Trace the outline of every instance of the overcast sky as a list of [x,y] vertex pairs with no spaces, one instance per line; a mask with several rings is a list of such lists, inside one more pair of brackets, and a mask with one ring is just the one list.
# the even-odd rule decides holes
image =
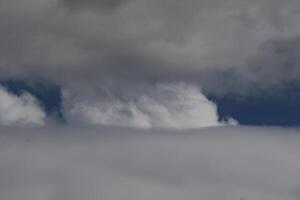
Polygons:
[[[166,200],[170,199],[237,200],[300,200],[300,195],[299,128],[266,127],[261,125],[300,125],[300,0],[0,0],[0,200]],[[258,126],[248,127],[244,124],[253,124]]]
[[196,81],[213,91],[222,86],[222,77],[213,78],[219,73],[231,71],[232,81],[239,83],[226,90],[237,90],[241,87],[269,87],[300,79],[298,63],[299,46],[299,1],[295,0],[282,1],[278,0],[263,0],[259,1],[237,0],[222,1],[218,0],[188,0],[184,1],[164,0],[30,0],[23,1],[15,0],[0,0],[1,33],[0,62],[1,78],[47,79],[65,85],[80,81],[98,84],[102,82],[110,82],[114,79],[125,82],[142,81],[164,81],[175,80]]

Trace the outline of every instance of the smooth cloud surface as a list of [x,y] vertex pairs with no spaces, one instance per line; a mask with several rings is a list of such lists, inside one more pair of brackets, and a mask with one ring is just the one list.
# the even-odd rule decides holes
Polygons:
[[149,131],[134,129],[111,129],[99,127],[95,129],[70,128],[66,129],[2,129],[1,139],[0,166],[0,200],[70,200],[93,200],[97,199],[108,200],[116,199],[129,200],[171,200],[194,199],[217,200],[238,200],[242,199],[251,200],[295,200],[299,199],[300,175],[299,147],[300,138],[298,129],[274,129],[270,128],[222,127],[180,132],[162,131]]
[[25,93],[20,96],[17,96],[13,94],[8,93],[4,88],[0,88],[0,124],[3,125],[43,125],[45,122],[46,115],[42,108],[40,106],[35,98],[28,93]]

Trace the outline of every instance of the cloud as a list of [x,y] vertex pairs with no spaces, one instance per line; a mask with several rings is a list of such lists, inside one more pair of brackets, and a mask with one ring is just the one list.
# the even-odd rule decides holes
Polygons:
[[[29,0],[20,2],[19,0],[1,0],[0,5],[0,80],[46,81],[59,85],[73,95],[82,97],[88,104],[89,110],[93,107],[97,107],[96,111],[106,103],[95,103],[91,94],[99,92],[98,87],[106,88],[112,94],[130,90],[133,85],[157,85],[168,82],[193,84],[206,93],[212,95],[239,93],[250,95],[262,94],[266,90],[300,80],[299,53],[300,14],[299,10],[300,4],[298,0],[263,0],[259,1],[237,0],[188,0],[184,1],[174,0],[102,0],[98,1],[90,0]],[[111,114],[113,119],[111,123],[123,124],[127,120],[129,124],[142,123],[148,126],[154,126],[153,116],[158,114],[151,109],[151,117],[145,110],[141,97],[119,99],[117,96],[115,101],[108,103],[112,113],[119,113],[124,110],[131,115],[139,116],[141,122],[136,122],[137,117],[130,117],[124,121],[125,113],[116,120],[116,114]],[[166,123],[175,124],[183,119],[175,119],[171,117],[162,117]],[[162,105],[155,98],[151,97],[155,104]],[[163,110],[170,109],[163,103]],[[70,105],[82,104],[80,98],[78,102]],[[76,108],[78,114],[82,108]],[[99,117],[95,117],[95,121],[99,122]],[[89,88],[89,95],[84,91]],[[190,119],[191,113],[185,115]],[[99,99],[100,93],[95,98]]]
[[[80,79],[84,82],[94,83],[104,79],[121,79],[125,81],[154,81],[179,80],[198,81],[203,88],[215,92],[221,89],[226,93],[244,88],[266,88],[294,81],[299,81],[300,76],[298,54],[299,49],[297,41],[299,37],[299,1],[295,0],[280,1],[266,0],[259,1],[235,0],[224,1],[190,0],[184,1],[164,0],[114,1],[47,0],[30,0],[21,3],[17,0],[1,0],[0,5],[1,42],[0,53],[0,70],[2,79],[17,78],[30,80],[39,79],[46,79],[63,85],[70,84]],[[219,72],[229,72],[237,75],[228,79],[218,76]]]
[[40,106],[35,98],[31,95],[29,93],[25,93],[20,96],[17,96],[8,92],[3,88],[1,86],[0,91],[0,124],[3,125],[43,125],[45,122],[46,115],[42,108]]
[[82,9],[89,9],[97,11],[98,10],[104,10],[115,9],[121,6],[129,0],[85,0],[87,1],[81,0],[62,0],[62,1],[66,6],[71,8],[72,9],[77,9],[81,10]]
[[190,131],[174,131],[107,128],[99,127],[92,129],[70,127],[68,128],[28,129],[2,129],[1,133],[0,174],[0,198],[4,200],[14,199],[35,200],[71,199],[80,200],[104,199],[102,200],[119,199],[130,200],[143,199],[147,200],[186,199],[228,200],[237,199],[295,200],[299,199],[299,180],[300,162],[298,158],[300,151],[299,143],[300,139],[297,129],[254,128],[240,127],[227,127],[209,128]]
[[106,93],[106,100],[103,92],[99,95],[74,97],[68,90],[64,90],[64,112],[67,119],[71,123],[79,123],[118,126],[143,127],[146,128],[154,127],[177,128],[197,128],[201,127],[223,125],[228,124],[238,124],[235,120],[229,118],[228,122],[219,122],[216,105],[207,99],[196,86],[183,83],[171,83],[167,84],[159,84],[148,89],[143,88],[142,92],[130,91],[126,91],[124,96],[120,96],[120,93],[116,94]]

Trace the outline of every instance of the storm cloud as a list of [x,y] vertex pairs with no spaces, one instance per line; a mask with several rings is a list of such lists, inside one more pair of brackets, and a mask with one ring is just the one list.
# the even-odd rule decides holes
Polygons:
[[[15,0],[1,0],[0,5],[1,43],[0,52],[2,77],[47,79],[64,84],[82,76],[89,77],[86,81],[95,82],[111,77],[122,80],[157,81],[169,79],[196,81],[213,91],[215,83],[210,83],[208,76],[214,77],[216,72],[232,71],[242,77],[235,81],[245,82],[248,87],[256,83],[267,87],[299,79],[298,60],[299,49],[297,41],[299,37],[299,1],[294,0],[282,1],[244,1],[231,0],[226,2],[217,0],[211,1],[200,1],[190,0],[184,1],[156,0],[152,1],[144,0],[113,1],[47,0],[38,1],[34,0],[19,1]],[[61,74],[68,74],[67,79]]]

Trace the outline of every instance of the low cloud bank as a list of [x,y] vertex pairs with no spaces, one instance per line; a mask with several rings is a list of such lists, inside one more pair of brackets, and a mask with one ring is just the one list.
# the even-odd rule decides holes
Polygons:
[[220,123],[217,111],[216,105],[210,101],[202,94],[200,89],[194,85],[182,83],[169,83],[167,84],[158,84],[149,88],[142,88],[142,91],[129,91],[123,96],[112,94],[110,90],[105,90],[105,95],[102,91],[95,95],[95,91],[88,95],[83,96],[81,95],[74,97],[71,91],[65,90],[64,95],[64,110],[66,117],[70,123],[74,123],[115,126],[141,127],[146,128],[156,127],[175,128],[195,128],[211,126],[225,125],[229,124],[234,125],[238,122],[233,119],[229,119]]
[[108,200],[116,199],[129,200],[169,200],[195,199],[216,200],[259,200],[298,200],[300,192],[300,163],[299,159],[300,149],[299,143],[300,139],[299,130],[293,129],[251,128],[243,127],[221,127],[202,129],[194,131],[168,131],[116,128],[103,128],[87,129],[71,127],[67,129],[2,129],[0,137],[1,144],[0,161],[0,200],[58,200],[62,199],[83,200],[93,200],[97,199]]
[[17,96],[8,92],[7,90],[1,87],[0,88],[0,125],[43,125],[45,122],[46,115],[42,108],[40,106],[37,101],[33,96],[28,93],[25,93],[20,96]]

